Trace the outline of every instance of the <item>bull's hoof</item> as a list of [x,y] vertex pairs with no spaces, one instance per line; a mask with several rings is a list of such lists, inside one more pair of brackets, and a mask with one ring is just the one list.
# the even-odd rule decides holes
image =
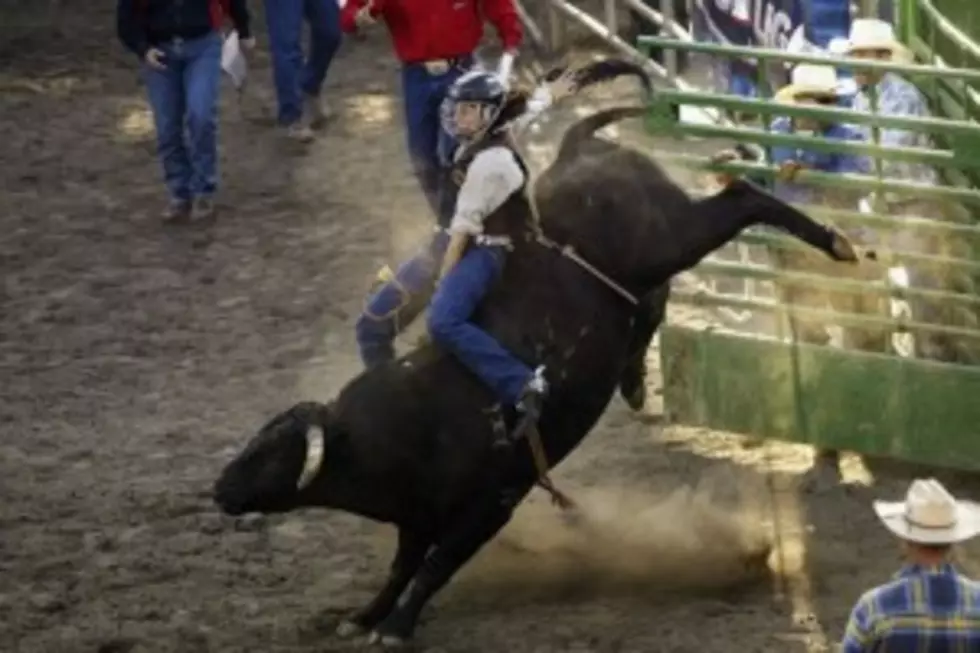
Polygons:
[[369,646],[392,650],[399,649],[404,649],[408,647],[409,643],[407,639],[396,635],[384,634],[377,631],[372,631],[368,637],[367,642]]
[[834,231],[831,250],[834,258],[839,261],[844,262],[857,263],[861,259],[852,242],[844,235],[840,232]]
[[639,412],[643,410],[646,404],[647,394],[645,384],[642,382],[621,385],[620,388],[621,395],[631,410],[635,412]]
[[381,624],[374,628],[368,638],[368,645],[389,649],[403,649],[409,646],[416,626],[416,617],[411,611],[407,611],[403,608],[397,608],[388,615]]
[[363,635],[366,631],[364,627],[352,620],[348,619],[343,619],[337,626],[335,630],[336,636],[342,639],[349,639],[358,636]]
[[647,402],[647,388],[645,380],[642,375],[630,375],[620,380],[619,385],[619,393],[626,402],[630,409],[637,413],[641,411]]

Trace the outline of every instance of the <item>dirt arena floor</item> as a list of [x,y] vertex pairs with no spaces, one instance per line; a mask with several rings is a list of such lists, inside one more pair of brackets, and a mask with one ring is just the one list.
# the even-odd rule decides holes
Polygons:
[[[326,399],[358,370],[351,328],[370,278],[380,264],[405,252],[424,232],[427,219],[404,155],[396,66],[383,33],[343,45],[327,90],[338,116],[307,153],[287,145],[271,130],[268,61],[259,54],[252,88],[241,106],[226,92],[221,133],[223,187],[219,219],[210,227],[162,227],[156,216],[162,197],[150,119],[134,65],[113,39],[111,8],[71,2],[59,28],[29,28],[4,16],[0,53],[0,257],[3,279],[0,356],[0,651],[15,653],[194,653],[347,651],[362,645],[334,639],[331,627],[344,611],[365,601],[385,575],[391,532],[348,515],[318,512],[273,519],[222,518],[209,502],[208,490],[221,466],[269,415],[302,398]],[[839,637],[854,599],[895,570],[898,550],[869,510],[872,497],[901,497],[913,470],[849,461],[847,486],[816,494],[800,490],[810,450],[786,445],[753,446],[727,434],[660,427],[656,400],[646,416],[632,416],[618,396],[586,444],[561,467],[558,477],[588,508],[585,529],[570,529],[540,497],[532,497],[509,528],[436,601],[417,635],[420,649],[436,652],[799,652],[828,650]],[[766,573],[744,569],[742,559],[772,541],[776,545]],[[944,473],[954,491],[980,496],[980,483]],[[980,572],[980,549],[963,551],[966,568]]]

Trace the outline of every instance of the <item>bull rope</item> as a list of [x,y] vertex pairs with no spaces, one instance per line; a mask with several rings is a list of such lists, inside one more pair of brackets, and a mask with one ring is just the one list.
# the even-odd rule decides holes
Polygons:
[[547,237],[542,229],[539,209],[536,199],[537,176],[533,174],[525,194],[529,205],[532,217],[531,230],[537,243],[550,250],[558,252],[562,256],[570,260],[624,299],[634,307],[640,303],[636,296],[631,293],[618,283],[579,255],[573,246],[567,244],[563,245]]
[[572,245],[562,245],[550,239],[538,227],[535,234],[535,240],[546,248],[556,251],[562,256],[569,259],[620,296],[635,307],[640,303],[636,297],[577,253]]

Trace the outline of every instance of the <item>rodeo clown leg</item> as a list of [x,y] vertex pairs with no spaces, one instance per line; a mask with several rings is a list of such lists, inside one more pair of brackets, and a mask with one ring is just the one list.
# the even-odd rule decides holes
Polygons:
[[428,327],[433,341],[448,350],[488,386],[504,405],[516,407],[534,418],[540,408],[539,403],[546,390],[542,367],[534,371],[510,353],[492,336],[471,322],[472,315],[502,271],[510,244],[506,237],[480,235],[476,237],[460,260],[443,279],[434,295],[428,318]]
[[448,235],[443,229],[439,228],[425,249],[402,264],[390,278],[384,279],[384,284],[368,297],[364,310],[354,326],[360,355],[365,367],[370,368],[391,360],[395,357],[394,342],[396,336],[407,328],[426,307],[432,295],[436,277],[448,244]]

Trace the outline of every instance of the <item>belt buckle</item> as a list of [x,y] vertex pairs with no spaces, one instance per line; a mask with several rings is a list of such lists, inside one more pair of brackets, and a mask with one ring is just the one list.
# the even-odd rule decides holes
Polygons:
[[450,68],[450,62],[446,59],[437,59],[423,62],[423,64],[428,74],[433,75],[441,75],[447,73]]

